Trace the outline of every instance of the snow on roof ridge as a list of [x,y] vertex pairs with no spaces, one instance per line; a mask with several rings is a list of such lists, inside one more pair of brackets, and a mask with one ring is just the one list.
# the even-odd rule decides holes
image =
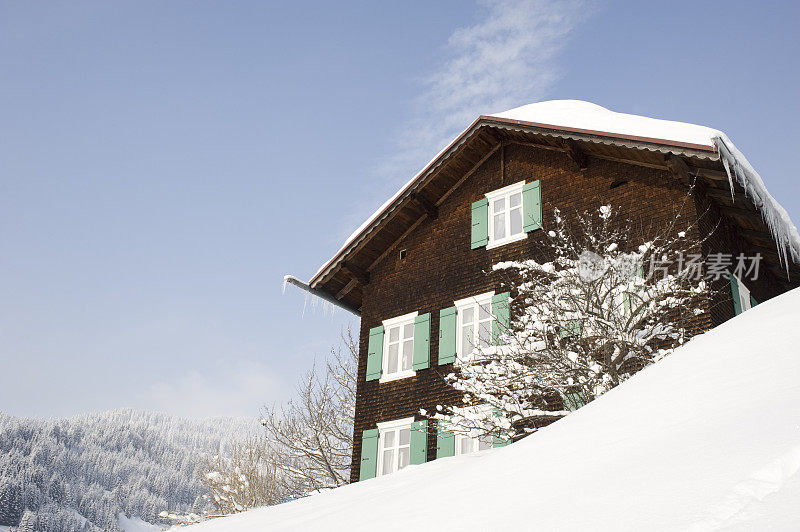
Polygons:
[[613,134],[628,135],[714,147],[713,138],[721,134],[718,130],[704,126],[681,122],[658,119],[637,115],[615,112],[596,104],[580,100],[552,100],[529,104],[506,111],[488,116],[581,129],[600,131]]
[[[616,112],[596,104],[581,100],[550,100],[529,104],[487,116],[497,118],[603,132],[613,135],[633,135],[639,137],[714,147],[720,152],[723,163],[728,171],[730,184],[733,192],[733,181],[730,171],[731,166],[738,181],[753,199],[762,203],[759,209],[775,240],[780,255],[788,267],[789,259],[800,264],[800,234],[786,211],[769,193],[761,177],[722,131],[704,126]],[[328,266],[351,244],[450,147],[452,142],[442,150],[391,197],[385,202],[352,233],[332,258],[324,264],[312,277],[308,284],[313,283]],[[469,129],[470,125],[453,142],[462,136]]]

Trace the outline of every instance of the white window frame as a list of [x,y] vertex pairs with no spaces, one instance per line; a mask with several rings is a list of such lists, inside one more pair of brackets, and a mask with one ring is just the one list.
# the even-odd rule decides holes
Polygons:
[[733,274],[736,280],[737,284],[739,298],[742,311],[743,312],[752,308],[751,301],[751,296],[750,291],[744,284],[737,274]]
[[398,364],[402,357],[402,344],[406,339],[403,335],[404,326],[410,324],[414,325],[415,318],[420,314],[416,311],[411,313],[389,319],[383,321],[384,331],[384,337],[382,357],[382,372],[378,383],[383,383],[415,376],[417,372],[413,370],[413,326],[412,328],[412,343],[411,364],[408,370],[395,371],[391,373],[388,370],[389,355],[388,357],[390,342],[389,329],[395,327],[400,327],[400,336],[398,352]]
[[[377,423],[377,427],[379,432],[378,443],[378,451],[376,476],[380,476],[397,472],[403,468],[398,468],[399,452],[400,449],[406,447],[406,445],[400,445],[399,436],[400,429],[409,428],[409,439],[408,448],[409,464],[403,467],[410,465],[411,449],[411,427],[414,422],[414,417],[409,417],[385,422]],[[394,464],[391,472],[383,473],[384,466],[383,462],[384,458],[384,444],[386,440],[386,432],[395,432],[395,444],[392,448],[394,452],[393,456]]]
[[[461,434],[457,434],[454,436],[455,440],[455,456],[466,454],[469,454],[486,450],[493,448],[494,444],[494,437],[487,435],[480,437],[472,437]],[[473,450],[466,452],[461,451],[462,444],[465,440],[469,440],[472,442]],[[488,445],[487,449],[480,449],[479,447],[481,439],[488,439]]]
[[[457,310],[456,351],[459,358],[463,360],[474,353],[480,331],[479,307],[484,304],[488,304],[491,316],[490,321],[494,321],[494,317],[491,305],[495,292],[491,291],[455,301],[454,304]],[[465,309],[473,307],[475,319],[473,323],[477,324],[473,332],[474,345],[464,346],[462,330],[464,326],[463,318]],[[491,345],[491,338],[489,347],[485,348],[486,351],[497,348]]]
[[[489,249],[528,238],[528,236],[524,229],[525,224],[524,197],[522,193],[525,181],[519,182],[485,194],[488,201],[488,243],[485,249]],[[494,221],[495,217],[494,208],[494,201],[505,197],[505,218],[506,236],[499,239],[494,239]],[[514,235],[509,235],[510,229],[510,196],[517,193],[520,193],[521,226],[520,228],[521,232]]]

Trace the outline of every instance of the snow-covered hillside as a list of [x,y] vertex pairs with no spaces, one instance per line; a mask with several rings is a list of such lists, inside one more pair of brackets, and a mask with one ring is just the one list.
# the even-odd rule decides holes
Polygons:
[[697,337],[671,355],[572,415],[511,446],[409,467],[394,475],[358,483],[309,498],[201,524],[195,529],[226,531],[261,530],[484,530],[488,529],[553,530],[796,530],[800,521],[800,344],[795,336],[800,317],[800,293],[798,289],[748,311],[711,332]]

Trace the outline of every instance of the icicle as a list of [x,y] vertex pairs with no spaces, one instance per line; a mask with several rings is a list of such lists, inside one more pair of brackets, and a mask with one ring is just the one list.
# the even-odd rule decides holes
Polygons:
[[775,242],[780,261],[785,267],[788,275],[790,261],[800,263],[800,235],[784,208],[770,195],[765,186],[761,177],[750,164],[744,156],[723,133],[713,138],[714,144],[717,148],[728,176],[732,197],[734,192],[733,176],[744,189],[746,196],[752,197]]

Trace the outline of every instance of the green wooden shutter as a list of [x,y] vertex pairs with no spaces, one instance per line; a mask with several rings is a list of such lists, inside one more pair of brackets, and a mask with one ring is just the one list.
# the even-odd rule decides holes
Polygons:
[[575,392],[569,392],[564,395],[563,401],[565,409],[569,411],[573,411],[579,408],[584,405],[583,401],[579,393]]
[[366,381],[380,379],[382,372],[382,361],[384,334],[384,326],[371,328],[369,334]]
[[423,420],[412,423],[410,435],[410,464],[421,464],[427,462],[427,436],[428,420]]
[[363,430],[362,438],[361,459],[359,475],[359,480],[362,481],[376,477],[377,471],[378,437],[379,433],[378,429]]
[[[502,447],[511,443],[510,439],[504,434],[497,435],[492,435],[493,447]],[[494,417],[501,417],[505,415],[499,408],[493,406],[492,410]]]
[[729,276],[731,288],[731,292],[733,303],[735,315],[738,315],[742,313],[742,309],[741,302],[739,294],[738,281],[733,273],[729,273]]
[[482,247],[488,244],[488,199],[485,198],[475,202],[472,205],[471,248],[474,249]]
[[751,307],[754,307],[758,305],[758,303],[756,299],[751,295],[750,298]]
[[529,232],[540,229],[542,226],[541,188],[539,179],[530,183],[526,183],[523,187],[524,224],[523,229],[525,232]]
[[456,355],[457,313],[456,306],[440,310],[439,337],[439,345],[438,362],[440,365],[455,362]]
[[578,319],[570,319],[572,320],[567,320],[559,326],[559,337],[563,338],[575,336],[579,336],[582,331],[582,322]]
[[491,306],[494,319],[492,322],[492,339],[494,345],[500,345],[503,343],[500,338],[501,335],[506,333],[508,329],[510,321],[509,300],[509,291],[504,293],[496,294],[492,297]]
[[[630,315],[634,306],[633,294],[626,291],[623,295],[623,307],[625,315]],[[643,265],[641,263],[637,263],[635,275],[640,278],[644,279],[645,278]],[[637,309],[637,315],[642,309]]]
[[430,329],[431,313],[426,313],[415,318],[414,325],[413,370],[425,369],[430,367]]
[[493,435],[492,437],[493,441],[493,447],[502,447],[507,445],[511,443],[510,439],[504,436]]
[[438,426],[437,435],[437,452],[436,459],[453,456],[455,455],[455,436],[453,432],[444,430],[444,423],[440,421]]

